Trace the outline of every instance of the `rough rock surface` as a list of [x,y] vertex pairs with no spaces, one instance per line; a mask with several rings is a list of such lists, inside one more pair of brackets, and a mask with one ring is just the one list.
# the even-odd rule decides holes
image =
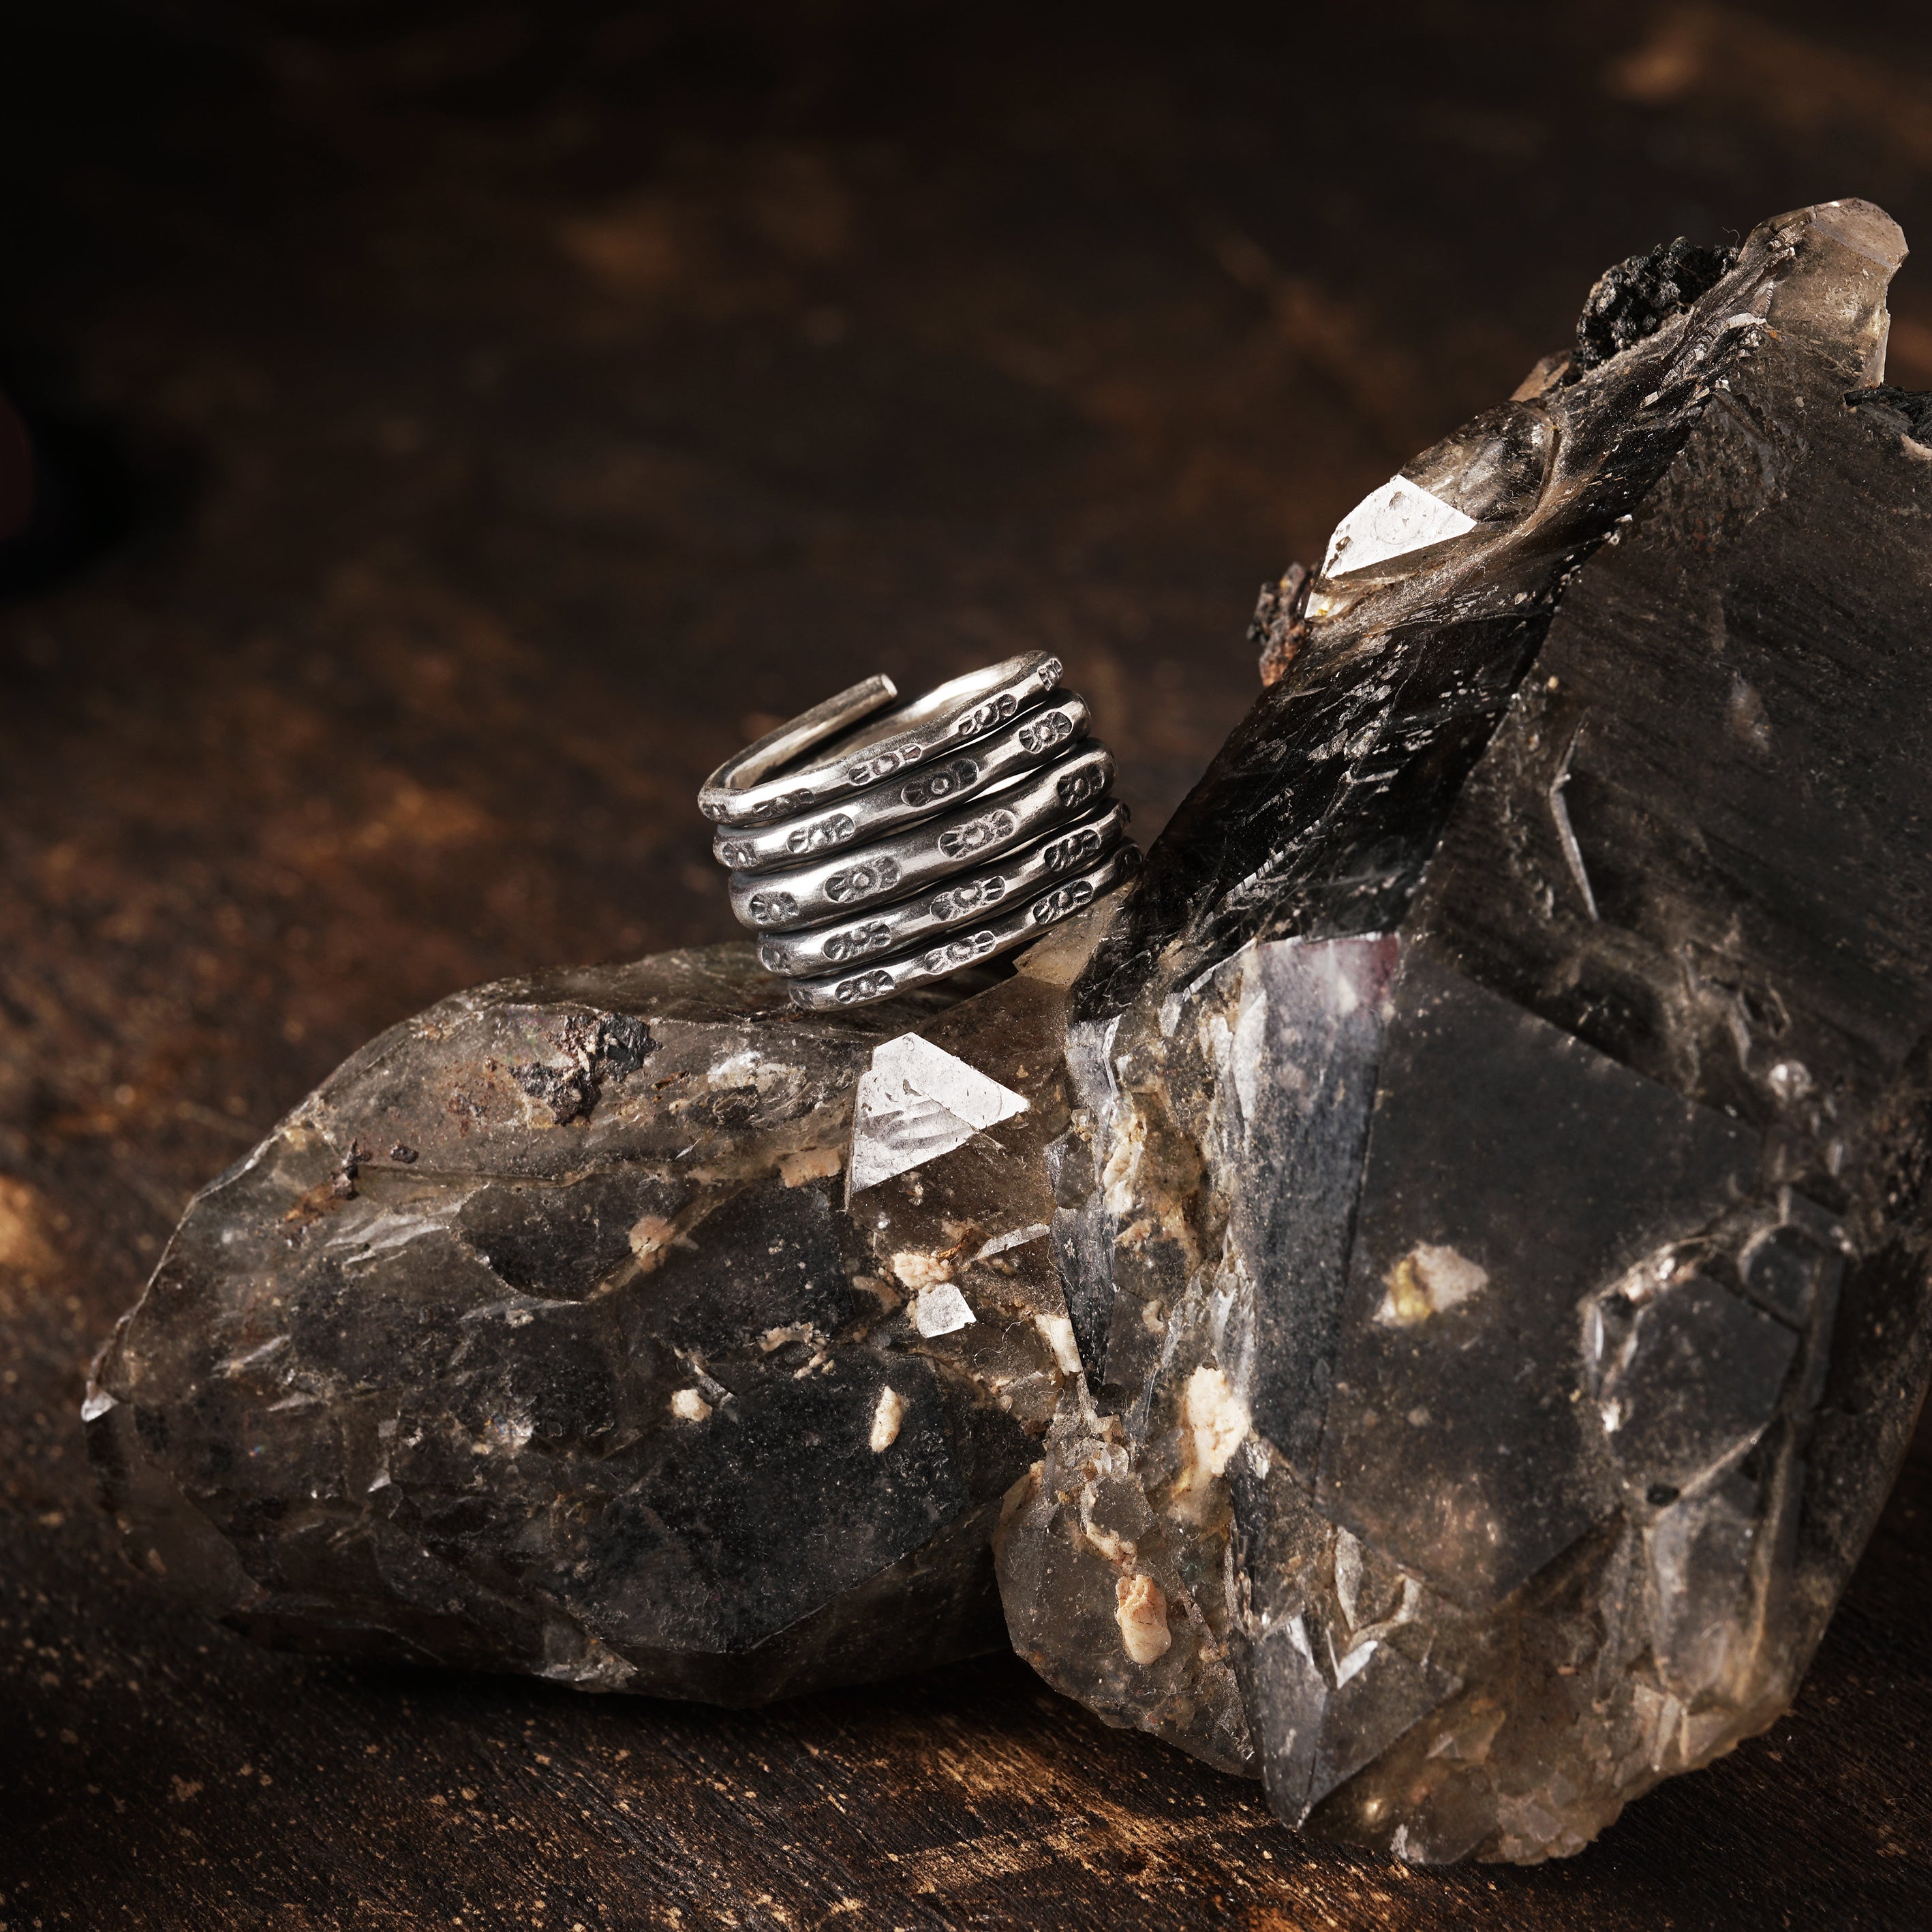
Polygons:
[[[1056,1158],[1058,1241],[1088,1384],[1071,1392],[1001,1533],[1001,1577],[1015,1641],[1052,1682],[1110,1717],[1261,1775],[1284,1820],[1414,1859],[1535,1858],[1578,1849],[1646,1787],[1726,1750],[1788,1702],[1887,1491],[1927,1381],[1932,889],[1924,775],[1932,758],[1932,465],[1882,375],[1886,289],[1904,244],[1881,212],[1846,202],[1766,223],[1708,286],[1430,451],[1345,524],[1310,600],[1306,640],[1178,814],[1073,995],[1076,1118]],[[1158,1592],[1172,1641],[1150,1643],[1127,1608]]]
[[[1030,1462],[1064,1378],[1048,1320],[1062,1306],[1044,1239],[970,1257],[1051,1211],[1007,1177],[1044,1172],[1039,1143],[1058,1130],[1055,1056],[1027,1051],[1060,996],[1034,977],[992,985],[975,1005],[1000,1012],[1021,1110],[904,1187],[843,1196],[854,1094],[875,1046],[915,1024],[944,1044],[945,1000],[902,1001],[828,1018],[800,1015],[743,945],[484,988],[451,999],[371,1042],[191,1206],[146,1294],[99,1362],[88,1412],[94,1457],[139,1560],[238,1626],[266,1639],[533,1673],[581,1684],[746,1702],[968,1655],[1002,1642],[987,1540],[1001,1496]],[[939,1288],[957,1319],[919,1318]]]

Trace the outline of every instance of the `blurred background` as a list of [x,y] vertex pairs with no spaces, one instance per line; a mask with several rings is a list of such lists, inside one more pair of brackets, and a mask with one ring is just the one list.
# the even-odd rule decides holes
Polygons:
[[[116,1568],[88,1502],[75,1418],[86,1358],[135,1294],[183,1202],[365,1036],[454,988],[499,975],[734,936],[693,791],[746,737],[874,669],[913,688],[1024,647],[1052,647],[1096,706],[1143,841],[1155,832],[1257,688],[1244,629],[1257,590],[1401,464],[1566,343],[1590,282],[1609,262],[1672,236],[1733,240],[1767,214],[1835,195],[1877,200],[1932,251],[1932,15],[1921,4],[1538,5],[1493,0],[1396,0],[1377,8],[717,0],[658,4],[70,0],[1,9],[0,788],[0,1924],[337,1924],[446,1922],[467,1894],[386,1866],[356,1906],[318,1904],[334,1841],[265,1790],[290,1669],[166,1608]],[[317,1803],[401,1822],[448,1780],[383,1757],[382,1694],[342,1672],[304,1693]],[[559,1752],[604,1750],[591,1718],[525,1688],[439,1690],[452,1739],[474,1721],[552,1726]],[[1932,266],[1911,262],[1895,286],[1892,380],[1932,388]],[[1852,1850],[1882,1903],[1900,1828],[1876,1796]],[[976,1678],[986,1724],[1042,1723],[1020,1676]],[[1185,1768],[1172,1774],[1229,1810],[1227,1832],[1267,1832],[1252,1795]],[[533,1851],[504,1851],[500,1898],[523,1898]],[[530,1842],[568,1843],[573,1798]],[[1174,1922],[1218,1923],[1202,1892]]]

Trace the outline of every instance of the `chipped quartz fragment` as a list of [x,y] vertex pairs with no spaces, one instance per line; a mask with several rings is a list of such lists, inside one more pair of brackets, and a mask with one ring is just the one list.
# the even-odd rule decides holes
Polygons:
[[[1018,1067],[1052,1070],[1045,1034],[1059,994],[1018,978],[989,989],[990,1074],[934,1076],[964,1064],[918,1030],[944,1034],[950,996],[817,1018],[798,1013],[741,946],[489,987],[454,998],[370,1043],[192,1204],[147,1291],[98,1363],[88,1412],[92,1456],[134,1556],[218,1615],[259,1637],[382,1656],[530,1672],[571,1684],[744,1702],[927,1665],[1002,1641],[988,1538],[1003,1495],[1034,1460],[1067,1372],[1040,1323],[1065,1318],[1046,1244],[1004,1250],[1000,1272],[964,1258],[986,1238],[1050,1214],[1039,1129]],[[885,1046],[968,1114],[970,1149],[925,1142],[920,1186],[955,1234],[875,1184],[862,1222],[843,1204],[855,1092]],[[934,1284],[909,1305],[887,1285],[892,1253],[926,1256]]]
[[954,1150],[980,1132],[1026,1109],[1027,1100],[964,1060],[910,1033],[878,1046],[859,1082],[849,1190],[855,1195]]

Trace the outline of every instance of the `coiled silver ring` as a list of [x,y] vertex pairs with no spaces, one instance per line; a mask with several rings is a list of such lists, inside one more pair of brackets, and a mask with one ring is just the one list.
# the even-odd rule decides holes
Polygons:
[[1126,836],[1126,808],[1107,796],[1114,771],[1111,753],[1091,739],[1086,704],[1059,686],[1060,661],[1032,652],[952,681],[902,706],[890,679],[874,676],[812,709],[726,760],[700,790],[699,808],[717,826],[713,854],[728,870],[734,913],[760,938],[759,958],[769,970],[790,979],[793,1002],[812,1010],[870,1003],[1018,948],[1132,877],[1141,856]]

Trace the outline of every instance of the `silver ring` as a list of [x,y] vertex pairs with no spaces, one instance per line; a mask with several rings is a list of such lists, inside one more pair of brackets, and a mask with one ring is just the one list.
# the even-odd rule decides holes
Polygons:
[[[698,794],[699,810],[712,822],[736,827],[764,825],[857,792],[939,752],[982,736],[1016,717],[1022,706],[1052,692],[1059,682],[1063,665],[1050,653],[1032,651],[950,681],[880,720],[871,730],[851,736],[854,727],[894,701],[897,690],[890,678],[875,675],[814,707],[728,758],[707,779]],[[795,761],[830,740],[832,748],[802,766]]]
[[1005,952],[1029,941],[1123,883],[1138,869],[1142,855],[1131,843],[1118,845],[1101,863],[1064,880],[1044,892],[934,946],[845,974],[793,980],[789,991],[794,1004],[810,1010],[831,1010],[883,999]]
[[719,862],[736,872],[762,873],[856,844],[871,845],[879,835],[926,818],[994,789],[1001,781],[1039,764],[1074,740],[1086,736],[1091,722],[1083,700],[1061,692],[1052,700],[1024,712],[1008,726],[914,766],[910,776],[893,776],[830,806],[788,818],[766,829],[722,829],[714,839],[713,854]]
[[1014,778],[960,808],[858,848],[781,872],[731,874],[729,890],[733,910],[742,923],[760,932],[784,932],[851,914],[860,908],[890,902],[1019,848],[1102,796],[1112,780],[1114,760],[1105,748],[1090,742],[1028,774]]
[[1091,811],[996,865],[944,879],[935,889],[880,907],[860,916],[761,938],[758,958],[769,971],[786,976],[823,976],[858,962],[918,947],[929,950],[935,938],[1033,896],[1056,883],[1090,869],[1124,838],[1129,817],[1125,806],[1114,802]]
[[950,681],[903,706],[890,679],[874,676],[807,711],[720,765],[699,796],[701,810],[717,826],[713,854],[728,868],[734,914],[758,935],[760,963],[789,980],[795,1004],[830,1010],[879,999],[1019,947],[1132,875],[1141,856],[1126,836],[1126,810],[1106,797],[1114,770],[1111,754],[1088,736],[1090,717],[1084,700],[1059,687],[1060,660],[1036,651]]

